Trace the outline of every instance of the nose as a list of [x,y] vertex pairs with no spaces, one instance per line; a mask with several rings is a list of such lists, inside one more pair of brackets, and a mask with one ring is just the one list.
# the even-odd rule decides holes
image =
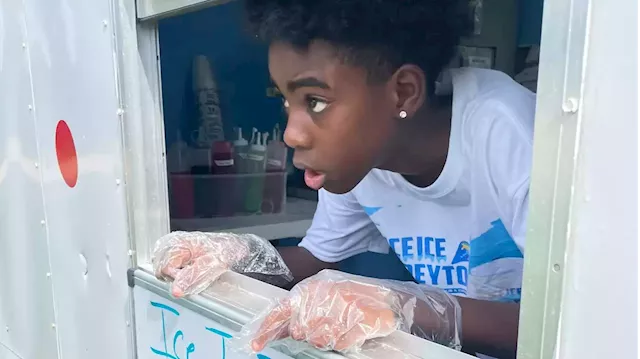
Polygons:
[[298,150],[303,149],[307,149],[311,148],[311,136],[308,130],[304,120],[298,119],[294,116],[290,114],[284,133],[284,140],[287,145],[292,148]]

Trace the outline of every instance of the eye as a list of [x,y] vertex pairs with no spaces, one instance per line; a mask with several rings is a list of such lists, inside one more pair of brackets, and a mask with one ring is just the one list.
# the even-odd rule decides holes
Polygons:
[[311,97],[307,99],[308,105],[309,110],[313,112],[314,113],[320,113],[326,109],[328,105],[329,104],[325,101],[318,98]]

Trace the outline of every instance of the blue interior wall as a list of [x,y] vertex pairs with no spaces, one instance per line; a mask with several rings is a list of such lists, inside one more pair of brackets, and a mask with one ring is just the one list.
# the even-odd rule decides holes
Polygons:
[[544,0],[519,0],[518,27],[518,46],[523,46],[540,45],[540,40],[543,12],[543,6]]
[[267,90],[271,85],[268,69],[266,47],[248,35],[243,26],[242,4],[239,0],[233,2],[180,16],[161,20],[159,24],[163,102],[166,138],[168,146],[175,140],[179,128],[186,139],[198,127],[193,105],[193,98],[191,88],[191,65],[194,57],[198,55],[206,55],[210,62],[219,90],[221,110],[227,138],[233,139],[232,127],[243,126],[246,138],[252,127],[256,127],[263,132],[271,130],[276,123],[285,121],[281,99],[266,96]]

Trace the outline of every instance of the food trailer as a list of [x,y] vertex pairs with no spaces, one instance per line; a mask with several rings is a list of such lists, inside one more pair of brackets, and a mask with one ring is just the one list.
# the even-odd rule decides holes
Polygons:
[[[171,297],[167,284],[153,277],[149,260],[154,241],[174,228],[255,233],[269,240],[303,237],[315,208],[313,195],[282,196],[281,209],[243,215],[174,216],[178,207],[198,213],[198,203],[183,207],[171,198],[172,191],[195,191],[197,184],[181,187],[180,176],[170,170],[170,149],[179,136],[196,143],[205,135],[180,121],[184,80],[194,54],[207,53],[218,79],[204,82],[204,87],[220,90],[220,102],[243,98],[246,106],[221,106],[223,119],[254,115],[249,127],[260,127],[277,102],[266,73],[266,55],[260,64],[249,59],[262,57],[265,51],[234,35],[239,27],[235,16],[240,0],[0,0],[0,355],[1,359],[160,358],[247,358],[233,348],[235,335],[275,298],[284,296],[286,291],[238,274],[228,273],[203,294],[179,300]],[[539,60],[517,74],[538,92],[527,251],[523,286],[518,359],[579,358],[637,358],[638,349],[638,0],[545,1]],[[492,67],[516,76],[518,2],[514,0],[476,0],[476,36],[464,42],[465,65]],[[460,359],[472,357],[399,331],[387,337],[370,341],[354,358],[390,358]],[[343,355],[310,349],[294,355],[276,346],[254,356],[260,358],[339,358]],[[243,89],[253,86],[259,89],[248,96]],[[287,193],[306,192],[286,185]],[[194,78],[210,77],[206,69]]]

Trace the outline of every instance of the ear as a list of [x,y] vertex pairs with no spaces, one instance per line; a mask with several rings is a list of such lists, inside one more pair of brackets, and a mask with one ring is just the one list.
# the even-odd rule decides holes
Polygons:
[[398,68],[392,77],[390,84],[394,92],[396,101],[396,114],[404,110],[407,114],[407,118],[411,118],[424,104],[426,100],[426,77],[423,70],[415,65],[406,64]]

